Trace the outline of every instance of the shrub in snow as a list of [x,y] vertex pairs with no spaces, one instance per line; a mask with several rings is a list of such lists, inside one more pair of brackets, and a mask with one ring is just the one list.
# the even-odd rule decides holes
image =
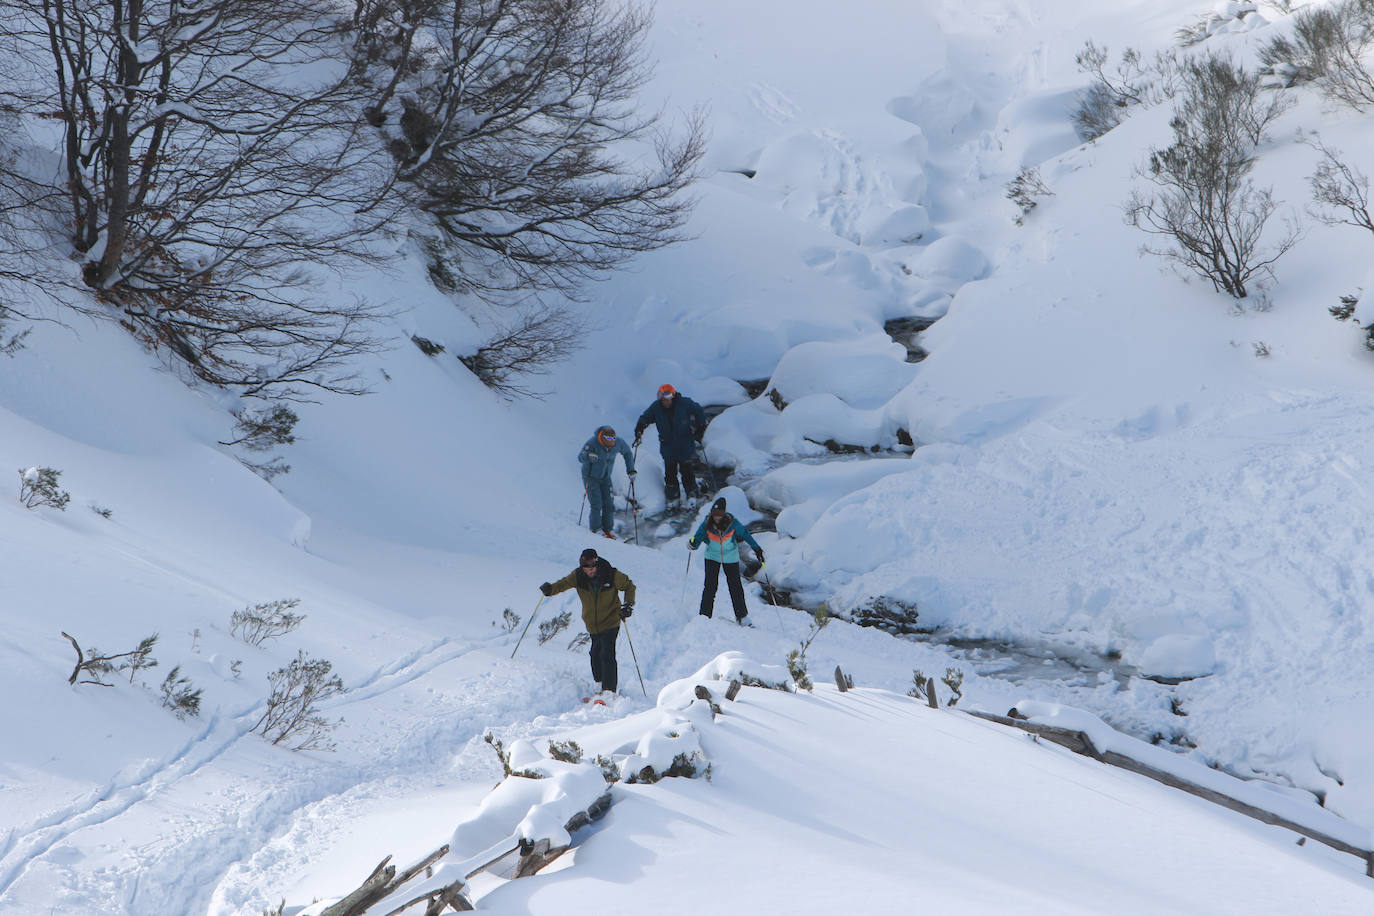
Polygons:
[[94,503],[90,503],[89,507],[93,512],[103,518],[108,519],[112,518],[112,510]]
[[600,769],[607,784],[611,784],[619,781],[620,777],[619,767],[613,759],[604,755],[598,754],[594,762],[596,766]]
[[219,444],[227,446],[242,445],[250,451],[260,452],[269,450],[275,447],[295,443],[293,431],[300,418],[291,407],[279,404],[263,410],[241,410],[234,414],[236,420],[234,430],[237,438]]
[[[1351,319],[1355,314],[1360,298],[1359,294],[1347,294],[1340,297],[1339,304],[1329,308],[1330,314],[1338,320],[1343,321]],[[1374,322],[1362,327],[1365,334],[1365,347],[1374,351]],[[1356,326],[1361,327],[1357,320]]]
[[830,616],[826,603],[820,603],[813,613],[812,620],[807,637],[801,642],[799,648],[791,650],[786,659],[786,667],[796,689],[810,691],[814,686],[807,672],[806,653],[816,637],[829,622]]
[[412,335],[411,340],[423,354],[430,357],[434,357],[445,350],[444,345],[425,338],[418,335]]
[[1309,5],[1299,12],[1291,36],[1277,36],[1260,47],[1259,56],[1262,66],[1289,85],[1299,82],[1314,82],[1328,98],[1361,111],[1374,102],[1374,77],[1362,59],[1374,44],[1374,0],[1340,0],[1327,5]]
[[277,638],[296,630],[307,616],[291,613],[290,609],[298,606],[301,600],[293,598],[264,602],[231,614],[230,633],[250,645],[259,646],[268,639]]
[[64,631],[61,635],[68,639],[77,654],[77,662],[69,678],[69,684],[93,684],[103,686],[112,686],[105,678],[119,672],[129,670],[131,684],[138,671],[157,666],[158,662],[150,655],[158,639],[157,633],[144,638],[134,650],[108,655],[93,647],[83,650],[75,638]]
[[566,611],[541,623],[538,632],[538,642],[542,645],[556,636],[571,623],[571,611]]
[[19,497],[20,503],[30,510],[45,505],[63,511],[70,500],[70,494],[58,488],[57,483],[62,472],[49,467],[31,467],[17,471],[21,478]]
[[1168,148],[1151,150],[1147,168],[1136,172],[1154,185],[1154,192],[1134,191],[1124,207],[1127,223],[1166,240],[1164,247],[1142,246],[1142,251],[1160,256],[1180,268],[1209,280],[1215,288],[1239,300],[1246,298],[1255,279],[1272,275],[1272,264],[1296,244],[1300,234],[1294,224],[1268,249],[1259,248],[1265,226],[1276,207],[1269,189],[1257,189],[1248,177],[1254,163],[1254,151],[1269,124],[1287,107],[1287,101],[1262,89],[1257,76],[1216,55],[1186,63],[1182,69],[1182,92],[1171,123],[1175,140]]
[[[518,627],[522,617],[508,607],[503,610],[502,621],[499,625],[503,632],[507,633],[511,633]],[[492,626],[498,626],[497,622],[493,621]]]
[[538,770],[527,767],[514,768],[512,764],[511,753],[505,747],[503,742],[492,732],[486,732],[482,739],[492,747],[500,762],[505,776],[514,776],[531,779],[545,779],[547,775]]
[[1090,39],[1074,57],[1079,71],[1089,74],[1093,82],[1080,94],[1078,106],[1072,116],[1079,138],[1090,141],[1108,132],[1120,123],[1127,108],[1133,105],[1157,104],[1162,98],[1172,97],[1178,62],[1174,53],[1160,52],[1149,65],[1144,63],[1139,52],[1131,48],[1125,50],[1114,68],[1109,72],[1107,68],[1109,57],[1108,48],[1096,46]]
[[589,633],[581,632],[570,641],[568,647],[569,652],[584,648],[590,644],[591,638]]
[[809,676],[806,663],[804,650],[794,649],[788,653],[785,661],[788,673],[796,689],[811,691],[814,685]]
[[907,691],[907,695],[911,697],[923,700],[927,699],[927,684],[929,679],[923,672],[918,669],[913,669],[912,676],[913,686]]
[[291,750],[333,750],[334,746],[327,738],[338,722],[330,722],[318,714],[316,704],[344,691],[343,683],[338,676],[331,676],[332,664],[324,659],[308,659],[301,650],[291,663],[269,675],[271,691],[267,700],[267,709],[251,731],[259,731],[274,744],[286,742]]
[[180,675],[180,666],[175,666],[168,674],[161,686],[162,702],[163,708],[170,708],[178,719],[199,716],[202,689],[192,689],[190,678]]
[[[251,452],[260,453],[279,446],[292,444],[295,440],[293,430],[300,417],[289,407],[284,405],[276,405],[268,409],[257,411],[244,410],[236,413],[235,439],[219,444],[227,446],[241,445]],[[240,462],[266,480],[270,481],[280,474],[288,473],[291,468],[280,456],[263,461],[257,461],[238,456]]]
[[1013,220],[1017,226],[1023,225],[1024,220],[1037,205],[1040,198],[1054,195],[1040,177],[1038,167],[1023,168],[1007,186],[1006,197],[1018,207],[1020,214]]
[[1340,151],[1326,147],[1317,136],[1308,142],[1322,154],[1322,160],[1309,178],[1314,204],[1310,212],[1326,225],[1350,225],[1374,233],[1374,219],[1369,208],[1369,183],[1366,175],[1341,159]]
[[952,667],[947,669],[941,680],[948,687],[951,692],[951,698],[947,705],[951,707],[955,706],[962,697],[962,685],[964,676],[961,670]]
[[567,740],[565,741],[551,741],[548,746],[549,756],[556,760],[567,763],[576,764],[581,762],[583,753],[582,748],[575,741]]

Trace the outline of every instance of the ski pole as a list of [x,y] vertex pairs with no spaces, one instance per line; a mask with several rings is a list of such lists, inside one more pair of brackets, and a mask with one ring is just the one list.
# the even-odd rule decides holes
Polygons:
[[584,485],[584,496],[579,509],[578,525],[580,526],[582,523],[583,514],[585,510],[588,495],[586,487]]
[[682,591],[679,601],[679,606],[685,600],[685,596],[689,575],[692,556],[692,552],[689,547],[689,553],[687,559],[687,566],[684,572],[684,581]]
[[[634,542],[638,546],[637,510],[638,506],[635,490],[635,476],[630,476],[629,493],[629,500],[632,511],[632,515],[634,530]],[[634,455],[637,456],[638,445],[634,447]]]
[[632,655],[632,659],[634,662],[644,696],[647,698],[647,692],[638,663],[628,625],[628,619],[622,620]]
[[770,602],[774,607],[779,623],[781,629],[783,625],[782,620],[773,589],[767,573],[765,564],[761,563],[760,570],[764,574],[765,582],[768,592]]
[[516,645],[512,652],[511,658],[513,659],[530,625],[537,614],[538,610],[546,596],[541,595],[540,599],[526,624]]

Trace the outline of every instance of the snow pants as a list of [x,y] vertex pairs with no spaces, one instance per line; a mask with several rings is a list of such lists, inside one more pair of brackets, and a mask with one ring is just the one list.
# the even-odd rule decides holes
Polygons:
[[584,480],[590,512],[590,530],[594,533],[611,533],[614,522],[614,502],[612,493],[611,480],[609,475],[601,479]]
[[706,558],[704,562],[705,572],[704,583],[699,613],[703,616],[712,617],[714,601],[718,585],[719,575],[723,565],[728,588],[736,618],[741,620],[748,615],[739,562],[724,563]]
[[609,630],[591,635],[590,658],[592,676],[600,685],[603,690],[615,693],[618,683],[618,669],[616,657],[616,644],[619,630],[618,626]]
[[665,476],[664,489],[665,501],[670,502],[679,499],[679,491],[678,476],[681,480],[682,491],[686,497],[694,499],[697,495],[697,485],[695,473],[695,458],[671,459],[665,457]]

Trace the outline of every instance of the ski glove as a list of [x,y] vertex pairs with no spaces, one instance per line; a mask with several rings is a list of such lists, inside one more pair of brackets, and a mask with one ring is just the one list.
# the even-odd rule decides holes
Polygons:
[[760,563],[761,567],[765,562],[764,551],[761,549],[755,551],[755,554]]
[[693,550],[697,549],[698,545],[698,541],[694,538],[689,538],[688,544],[689,550]]
[[625,603],[622,607],[619,615],[621,620],[625,620],[631,616],[633,612],[633,608],[631,604]]
[[542,594],[546,597],[551,596],[553,592],[552,584],[548,582],[544,582],[539,587]]
[[637,471],[632,470],[628,472],[628,476],[632,478],[636,476],[637,472]]

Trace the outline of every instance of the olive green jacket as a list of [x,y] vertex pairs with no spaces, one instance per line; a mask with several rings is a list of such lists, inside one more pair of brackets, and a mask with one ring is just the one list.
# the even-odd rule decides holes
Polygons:
[[[588,634],[596,634],[619,627],[622,603],[633,605],[635,598],[635,585],[625,574],[614,568],[602,557],[598,562],[596,575],[589,577],[580,567],[568,575],[552,583],[551,594],[557,594],[575,587],[582,604],[582,617]],[[617,596],[621,591],[624,595],[623,601]]]

